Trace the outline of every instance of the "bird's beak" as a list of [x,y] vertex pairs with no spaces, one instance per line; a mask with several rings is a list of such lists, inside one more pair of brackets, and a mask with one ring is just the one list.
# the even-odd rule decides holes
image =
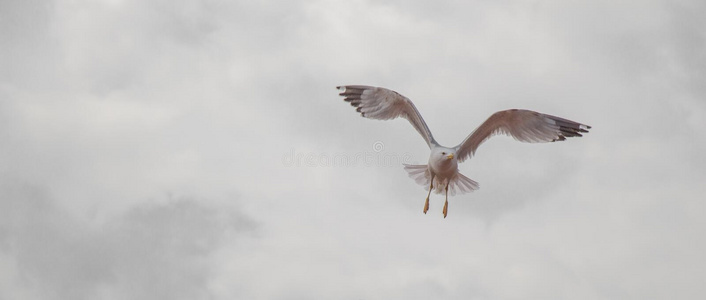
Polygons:
[[454,154],[452,153],[450,154],[446,157],[450,160],[454,158]]

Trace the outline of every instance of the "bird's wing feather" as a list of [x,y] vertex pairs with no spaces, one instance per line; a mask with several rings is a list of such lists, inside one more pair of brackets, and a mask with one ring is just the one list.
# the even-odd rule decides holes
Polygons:
[[511,109],[497,112],[492,115],[466,138],[463,142],[456,147],[456,152],[459,162],[463,161],[473,156],[480,145],[491,137],[497,134],[503,134],[511,136],[518,141],[534,143],[537,142],[547,142],[562,141],[569,137],[581,137],[583,133],[587,133],[590,126],[554,116],[540,113],[528,110]]
[[344,100],[348,102],[353,106],[357,108],[356,111],[361,113],[362,117],[381,120],[387,120],[399,117],[407,119],[421,136],[422,136],[430,148],[434,145],[437,145],[428,127],[411,100],[396,92],[385,88],[359,85],[338,86],[337,89],[342,91],[339,96],[345,96]]

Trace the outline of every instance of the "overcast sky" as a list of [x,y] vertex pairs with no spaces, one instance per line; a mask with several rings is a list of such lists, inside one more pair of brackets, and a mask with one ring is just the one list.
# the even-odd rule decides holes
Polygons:
[[[344,1],[0,0],[0,299],[698,299],[706,297],[706,158],[706,1]],[[362,84],[388,87],[412,99],[441,145],[454,146],[496,110],[527,108],[589,124],[594,129],[584,137],[550,144],[522,144],[502,135],[482,144],[475,157],[460,165],[461,172],[481,184],[479,191],[450,198],[448,219],[442,216],[443,195],[432,195],[429,214],[422,213],[426,190],[407,177],[401,163],[426,164],[429,149],[405,120],[381,121],[363,119],[336,94],[335,85]]]

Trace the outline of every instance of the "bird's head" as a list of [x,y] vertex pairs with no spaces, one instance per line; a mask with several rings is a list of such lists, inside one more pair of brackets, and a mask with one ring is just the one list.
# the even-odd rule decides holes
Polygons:
[[456,154],[454,149],[444,148],[442,148],[437,150],[434,156],[436,156],[436,160],[442,162],[448,162],[453,161],[457,159]]

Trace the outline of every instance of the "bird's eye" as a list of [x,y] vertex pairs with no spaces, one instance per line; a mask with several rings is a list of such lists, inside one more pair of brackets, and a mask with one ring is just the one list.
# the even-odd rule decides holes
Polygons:
[[442,155],[446,155],[446,152],[442,152]]

